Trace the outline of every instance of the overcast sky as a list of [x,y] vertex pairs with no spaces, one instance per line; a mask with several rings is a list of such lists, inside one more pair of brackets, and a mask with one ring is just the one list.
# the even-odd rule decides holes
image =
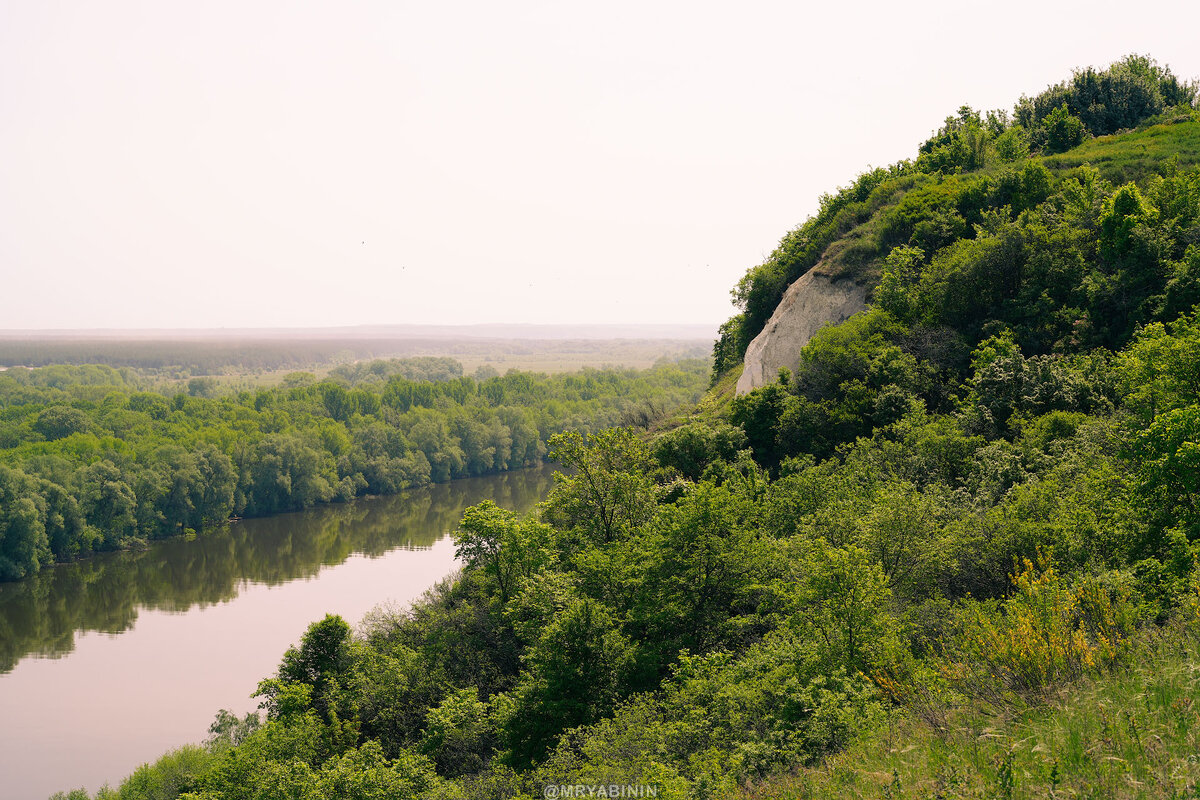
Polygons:
[[403,323],[720,322],[732,313],[728,289],[816,207],[816,199],[866,168],[903,159],[957,106],[1005,107],[1088,64],[1101,66],[1129,52],[1149,53],[1184,77],[1200,76],[1200,7],[1194,2],[832,2],[812,3],[592,2],[224,2],[3,0],[0,14],[0,328],[304,326]]

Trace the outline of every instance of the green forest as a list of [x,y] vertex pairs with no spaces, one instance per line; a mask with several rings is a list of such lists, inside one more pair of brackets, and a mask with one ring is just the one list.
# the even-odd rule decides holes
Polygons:
[[[355,629],[335,615],[315,622],[258,687],[262,715],[219,714],[205,743],[171,752],[99,798],[537,798],[550,786],[651,786],[657,798],[840,798],[1193,797],[1200,786],[1200,570],[1200,116],[1195,85],[1136,55],[1101,70],[1087,69],[1002,113],[960,109],[906,162],[867,172],[833,195],[733,289],[742,312],[721,329],[709,391],[690,413],[646,416],[654,435],[564,413],[561,435],[531,424],[529,436],[564,468],[539,513],[521,518],[487,501],[466,511],[454,536],[463,568],[407,611],[375,614]],[[258,420],[257,462],[239,461],[233,437],[231,503],[258,513],[287,505],[242,465],[281,463],[264,419],[302,414],[314,444],[325,428],[346,433],[346,471],[328,447],[322,479],[331,498],[376,474],[354,460],[379,423],[356,405],[366,395],[401,419],[423,419],[416,393],[456,392],[454,380],[365,390],[312,385],[236,400],[163,399],[165,416],[194,408]],[[813,268],[873,286],[870,308],[815,335],[777,382],[736,398],[732,392],[747,344],[763,327],[789,283]],[[76,492],[44,489],[47,509],[61,494],[87,506],[86,459],[64,443],[105,441],[98,430],[48,438],[73,420],[104,421],[101,399],[9,404],[4,421],[10,480],[53,485],[54,469],[76,469]],[[446,407],[446,431],[481,408],[504,419],[485,382]],[[201,427],[180,434],[183,454],[224,451]],[[671,366],[658,377],[686,395],[688,371]],[[418,445],[390,458],[427,461],[434,480],[435,458]],[[5,390],[23,396],[56,391],[24,382]],[[153,522],[173,529],[204,521],[179,515]],[[547,413],[534,395],[523,414]]]
[[501,375],[464,376],[460,363],[447,357],[380,360],[338,367],[323,381],[306,372],[289,375],[279,387],[219,395],[205,378],[193,378],[186,393],[167,395],[141,389],[144,378],[131,369],[96,365],[15,368],[0,372],[0,580],[23,579],[46,565],[220,524],[234,516],[259,516],[494,472],[542,463],[550,436],[564,430],[590,431],[613,425],[647,426],[681,404],[694,402],[704,387],[708,365],[702,359],[667,363],[648,370],[592,369],[552,376],[515,371]]

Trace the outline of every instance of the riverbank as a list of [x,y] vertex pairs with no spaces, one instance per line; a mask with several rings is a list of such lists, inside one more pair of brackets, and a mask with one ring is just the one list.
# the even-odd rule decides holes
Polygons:
[[144,391],[122,371],[103,366],[57,366],[2,373],[0,383],[0,527],[10,531],[0,542],[0,581],[24,578],[51,564],[216,526],[233,516],[258,517],[466,477],[489,475],[542,463],[550,436],[563,430],[591,430],[617,425],[647,426],[700,397],[708,368],[702,360],[664,364],[645,371],[608,369],[553,375],[513,372],[468,377],[452,358],[361,363],[333,381],[298,372],[275,388],[211,396],[212,387],[201,381],[184,394],[167,395]]
[[332,611],[354,621],[379,604],[407,604],[455,568],[453,542],[448,538],[466,507],[487,500],[524,513],[543,498],[552,484],[553,467],[547,466],[480,478],[470,478],[390,496],[244,522],[189,539],[178,538],[152,543],[145,551],[116,553],[48,570],[25,581],[0,585],[0,703],[7,721],[0,733],[0,769],[6,776],[5,797],[43,800],[50,792],[83,786],[93,791],[173,747],[202,740],[217,709],[252,710],[258,702],[249,698],[259,679],[275,670],[281,653],[297,640],[309,623]]

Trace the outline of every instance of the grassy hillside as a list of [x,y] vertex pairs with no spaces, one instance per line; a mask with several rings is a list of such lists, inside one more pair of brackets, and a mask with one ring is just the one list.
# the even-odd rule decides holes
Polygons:
[[1200,783],[1200,727],[1197,723],[1197,707],[1200,702],[1200,649],[1194,628],[1178,625],[1143,645],[1137,665],[1063,687],[1031,702],[988,712],[973,706],[945,710],[933,717],[913,715],[897,718],[817,767],[771,779],[742,791],[741,796],[773,800],[832,800],[878,798],[1005,798],[1086,797],[1090,798],[1191,797]]
[[1041,160],[1052,172],[1061,173],[1087,164],[1096,168],[1104,179],[1118,185],[1131,181],[1141,183],[1159,172],[1163,166],[1174,159],[1179,168],[1185,169],[1200,164],[1200,119],[1194,113],[1178,115],[1167,121],[1134,131],[1092,139],[1062,154],[1046,156]]
[[[1144,186],[1167,167],[1185,169],[1200,164],[1200,118],[1193,115],[1176,122],[1154,125],[1142,130],[1092,139],[1063,154],[1033,157],[1014,164],[991,164],[984,168],[966,173],[942,174],[912,174],[887,181],[870,194],[863,210],[853,218],[866,217],[829,244],[813,269],[821,274],[877,285],[891,244],[897,239],[896,228],[908,207],[931,209],[944,196],[952,194],[957,202],[970,188],[982,193],[1011,178],[1018,166],[1023,170],[1032,165],[1046,166],[1052,184],[1087,174],[1086,168],[1094,168],[1102,180],[1118,186],[1130,182]],[[915,230],[905,244],[915,243],[914,236],[924,236]],[[999,206],[991,204],[985,210],[998,210]]]
[[[1078,182],[1090,200],[1129,182],[1144,191],[1156,178],[1200,163],[1200,117],[1196,116],[1196,85],[1182,82],[1147,58],[1132,56],[1102,71],[1088,69],[1032,98],[1023,98],[1012,111],[978,112],[965,105],[920,146],[916,158],[869,170],[835,193],[822,197],[818,213],[787,234],[763,263],[750,269],[732,293],[743,312],[726,323],[715,349],[715,373],[736,369],[749,342],[763,327],[789,285],[810,269],[874,286],[880,282],[887,260],[902,247],[921,251],[900,250],[896,260],[907,258],[909,273],[923,273],[948,247],[1008,228],[1021,234],[1027,250],[1041,245],[1029,226],[1045,220],[1022,219],[1023,215],[1044,216],[1046,202]],[[1112,311],[1101,303],[1093,307],[1079,306],[1080,315],[1101,336],[1092,342],[1111,346],[1127,337],[1132,328],[1124,319],[1114,326],[1105,317]],[[1075,219],[1070,227],[1087,229],[1095,220]],[[1069,276],[1083,291],[1087,275]],[[1048,350],[1055,342],[1038,342],[1038,348]],[[977,308],[974,313],[990,313],[996,309]],[[1154,318],[1148,311],[1136,321]],[[1042,314],[1035,307],[1021,313]]]

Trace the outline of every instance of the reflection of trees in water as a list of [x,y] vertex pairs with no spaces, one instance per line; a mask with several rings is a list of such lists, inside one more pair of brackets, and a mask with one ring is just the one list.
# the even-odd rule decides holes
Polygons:
[[154,543],[143,551],[105,554],[83,561],[47,569],[25,580],[0,584],[0,673],[9,671],[27,654],[59,656],[73,651],[76,631],[120,633],[133,625],[141,608],[178,612],[235,598],[243,581],[273,585],[315,575],[323,566],[339,564],[355,553],[377,556],[397,548],[426,549],[457,525],[465,507],[490,499],[504,507],[525,512],[548,494],[553,469],[542,467],[441,484],[388,497],[320,507],[309,511],[248,520],[205,533],[193,539],[174,538]]

